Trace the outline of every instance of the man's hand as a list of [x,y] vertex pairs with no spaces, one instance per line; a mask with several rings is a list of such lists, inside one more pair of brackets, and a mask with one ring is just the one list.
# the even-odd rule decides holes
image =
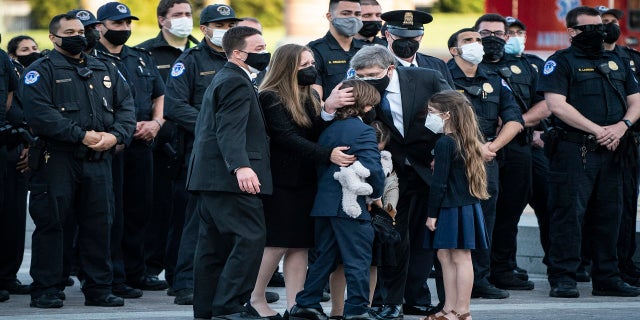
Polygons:
[[29,170],[28,165],[28,152],[29,150],[30,149],[26,148],[22,150],[20,154],[19,159],[16,165],[16,170],[20,172],[20,173],[24,173],[28,171]]
[[341,147],[336,147],[332,150],[330,158],[330,161],[335,164],[342,167],[345,167],[350,165],[357,160],[356,156],[354,155],[350,155],[343,152],[347,150],[351,147],[343,146],[339,146]]
[[435,231],[436,228],[437,218],[433,218],[429,217],[426,222],[425,224],[430,231]]
[[597,142],[601,145],[606,147],[610,150],[615,150],[615,149],[619,143],[619,141],[626,132],[628,127],[621,121],[617,123],[612,125],[602,127],[602,129],[596,135]]
[[496,153],[490,150],[490,148],[491,142],[487,142],[481,146],[484,161],[490,161],[494,159],[496,155]]
[[85,135],[82,141],[83,144],[90,147],[93,145],[97,144],[102,138],[102,136],[98,133],[92,130],[90,131],[86,131]]
[[542,131],[533,131],[533,138],[531,144],[534,147],[540,149],[544,148],[544,142],[541,138]]
[[142,121],[137,122],[136,129],[134,135],[134,139],[143,140],[149,142],[153,140],[157,135],[160,129],[160,125],[154,121]]
[[109,133],[102,132],[98,132],[99,135],[101,135],[102,139],[96,144],[88,146],[92,150],[100,152],[108,150],[112,148],[117,143],[117,139],[113,134]]
[[355,99],[352,92],[353,88],[352,87],[341,89],[342,83],[339,83],[331,92],[330,96],[325,100],[324,108],[325,112],[330,114],[334,113],[337,109],[341,108],[347,105],[351,105],[355,103]]
[[236,170],[236,175],[239,187],[241,191],[246,192],[252,194],[256,194],[260,192],[260,183],[256,173],[252,169],[248,167],[243,167]]

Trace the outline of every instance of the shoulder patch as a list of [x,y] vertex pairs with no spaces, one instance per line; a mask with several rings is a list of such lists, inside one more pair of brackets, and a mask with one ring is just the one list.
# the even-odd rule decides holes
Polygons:
[[181,62],[177,62],[173,67],[171,72],[171,76],[175,78],[176,77],[178,77],[182,75],[185,69],[185,67],[183,63]]
[[506,81],[503,79],[501,79],[501,85],[508,90],[511,91],[511,89],[508,85]]
[[355,77],[356,75],[356,73],[354,69],[353,68],[349,68],[346,73],[346,79],[350,79]]
[[545,63],[543,73],[544,75],[548,75],[552,73],[554,71],[557,64],[556,63],[554,60],[549,60]]
[[29,85],[37,83],[39,81],[40,75],[37,71],[32,70],[27,73],[24,78],[24,83],[27,85]]

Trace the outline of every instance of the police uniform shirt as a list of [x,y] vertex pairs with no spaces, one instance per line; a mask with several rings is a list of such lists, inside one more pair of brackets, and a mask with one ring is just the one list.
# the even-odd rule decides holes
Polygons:
[[497,62],[482,62],[481,65],[498,74],[502,68],[507,68],[511,74],[509,78],[512,86],[511,89],[515,91],[524,101],[527,109],[539,102],[544,100],[544,96],[537,93],[537,87],[538,79],[537,68],[533,62],[529,62],[527,58],[522,56],[520,57],[510,54],[506,54]]
[[613,52],[621,58],[632,72],[637,80],[640,76],[640,52],[632,48],[615,45]]
[[14,70],[11,62],[9,57],[5,51],[0,49],[0,126],[5,125],[5,117],[6,105],[9,93],[17,89],[18,82],[18,78]]
[[83,53],[80,62],[64,56],[54,49],[46,57],[31,64],[25,71],[18,88],[17,96],[20,101],[29,101],[23,104],[25,119],[36,135],[41,135],[45,140],[65,143],[71,145],[80,144],[85,135],[85,131],[93,130],[111,133],[116,137],[118,145],[131,138],[136,126],[133,101],[126,81],[115,67]]
[[503,123],[514,121],[524,124],[520,110],[510,90],[498,74],[490,71],[481,65],[479,65],[475,77],[471,78],[467,77],[464,73],[457,65],[453,58],[447,63],[457,90],[466,94],[472,104],[478,120],[479,127],[485,138],[490,139],[495,137],[498,126],[498,119],[501,119]]
[[184,52],[176,61],[171,71],[167,84],[165,99],[165,116],[190,132],[194,132],[196,120],[200,109],[204,94],[214,76],[226,63],[227,59],[225,54],[214,50],[204,40],[195,47]]
[[346,78],[350,60],[364,44],[361,40],[352,39],[350,50],[345,52],[329,31],[325,36],[309,43],[308,46],[313,52],[318,74],[316,84],[322,86],[323,90],[323,100],[326,100],[335,86]]
[[131,88],[135,103],[137,121],[148,121],[152,120],[153,108],[153,100],[158,97],[164,95],[165,85],[156,66],[149,52],[140,48],[134,48],[124,45],[119,55],[110,54],[102,44],[98,43],[96,47],[100,55],[112,60],[126,79]]
[[371,41],[363,39],[361,41],[366,45],[375,45],[377,44],[386,47],[388,46],[388,42],[384,39],[376,36],[374,36],[373,41]]
[[159,32],[158,36],[137,45],[136,47],[144,49],[152,53],[152,57],[155,62],[163,81],[165,84],[171,71],[171,68],[178,57],[189,48],[198,43],[197,39],[190,35],[189,36],[184,50],[172,46],[165,40],[162,32]]
[[[621,120],[625,113],[625,106],[619,95],[620,93],[625,101],[627,96],[638,92],[638,84],[634,76],[619,57],[611,52],[607,52],[599,59],[592,60],[574,47],[557,51],[545,63],[540,80],[539,90],[559,94],[566,97],[566,101],[585,117],[591,121],[601,126],[613,124]],[[617,90],[613,89],[601,72],[602,68],[610,69],[609,76]],[[567,128],[567,125],[560,122],[560,126]]]

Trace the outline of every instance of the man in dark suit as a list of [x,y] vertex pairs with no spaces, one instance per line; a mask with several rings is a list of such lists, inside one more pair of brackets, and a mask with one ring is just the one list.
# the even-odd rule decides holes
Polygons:
[[187,177],[187,189],[198,196],[196,212],[201,218],[198,243],[196,249],[194,268],[194,318],[255,319],[245,310],[244,303],[248,301],[256,280],[265,242],[265,225],[262,202],[259,195],[270,195],[272,190],[269,155],[269,141],[256,90],[249,75],[264,69],[270,58],[263,38],[257,29],[246,27],[230,28],[225,34],[222,41],[228,62],[215,77],[205,93],[195,128],[195,139]]
[[[386,149],[392,153],[394,166],[399,178],[400,197],[397,210],[397,227],[403,239],[397,250],[399,259],[396,267],[385,267],[379,268],[380,285],[387,291],[386,297],[382,297],[385,307],[377,314],[382,318],[397,319],[403,317],[402,308],[403,298],[407,298],[407,293],[421,291],[429,273],[425,268],[433,259],[433,251],[423,249],[422,242],[424,238],[424,224],[426,220],[426,201],[428,197],[428,183],[431,177],[430,161],[432,160],[431,151],[435,143],[437,136],[424,127],[426,103],[434,93],[450,88],[442,74],[436,70],[423,68],[395,67],[396,59],[389,49],[379,46],[368,46],[361,49],[351,60],[351,68],[355,70],[356,76],[374,85],[380,92],[382,97],[381,102],[375,109],[377,118],[391,129],[391,140]],[[411,301],[412,306],[418,304]]]

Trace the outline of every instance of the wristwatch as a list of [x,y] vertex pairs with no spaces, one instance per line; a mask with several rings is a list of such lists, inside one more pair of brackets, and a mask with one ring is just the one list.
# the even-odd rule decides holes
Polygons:
[[624,124],[628,127],[626,128],[630,128],[633,124],[630,120],[626,119],[623,119],[622,122],[624,122]]

